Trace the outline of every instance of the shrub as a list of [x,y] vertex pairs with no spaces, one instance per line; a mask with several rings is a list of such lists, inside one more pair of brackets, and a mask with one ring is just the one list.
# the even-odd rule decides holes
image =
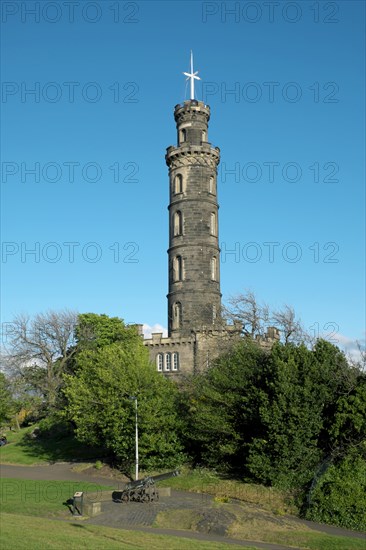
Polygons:
[[360,530],[366,530],[366,460],[360,456],[349,455],[336,465],[332,465],[328,468],[311,493],[310,498],[310,505],[306,512],[305,517],[310,520],[338,525],[345,528]]

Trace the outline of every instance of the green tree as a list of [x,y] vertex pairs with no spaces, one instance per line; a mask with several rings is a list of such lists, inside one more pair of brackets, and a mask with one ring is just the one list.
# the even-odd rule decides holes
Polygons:
[[304,346],[282,345],[278,344],[273,347],[267,367],[263,373],[259,404],[259,412],[264,431],[261,436],[254,439],[249,451],[248,466],[253,475],[261,482],[285,487],[303,487],[311,481],[317,469],[324,459],[331,458],[334,451],[334,443],[331,436],[331,427],[334,422],[337,399],[347,395],[356,382],[354,370],[348,363],[343,353],[335,346],[323,340],[319,340],[311,351]]
[[87,349],[95,350],[116,342],[123,344],[127,344],[140,338],[134,325],[126,326],[123,320],[117,317],[110,317],[104,314],[84,313],[86,314],[79,314],[75,330],[75,334],[77,345],[77,350],[80,351]]
[[330,465],[317,483],[309,496],[310,503],[306,513],[306,518],[315,521],[334,524],[345,528],[356,529],[366,531],[366,443],[365,440],[356,453],[354,449],[338,463]]
[[114,317],[110,317],[105,314],[85,313],[78,315],[74,330],[75,344],[73,348],[73,352],[69,357],[65,371],[68,375],[76,373],[78,362],[76,361],[77,355],[86,350],[95,351],[113,343],[119,343],[124,345],[141,340],[141,338],[138,334],[136,326],[126,326],[122,318]]
[[348,393],[340,396],[336,402],[334,418],[329,430],[329,437],[332,448],[332,455],[336,458],[342,457],[352,452],[366,458],[366,375],[360,373],[354,386]]
[[10,420],[14,413],[14,406],[10,390],[9,389],[9,383],[4,374],[0,372],[0,425]]
[[158,374],[148,360],[148,352],[140,338],[131,339],[128,332],[129,344],[118,342],[94,349],[87,349],[77,354],[75,375],[65,375],[66,384],[64,390],[67,400],[65,416],[75,424],[77,438],[87,444],[105,447],[125,470],[130,470],[134,461],[135,414],[134,403],[127,398],[134,395],[138,400],[138,412],[140,463],[142,468],[172,467],[180,463],[183,457],[179,434],[180,423],[176,410],[176,386]]
[[311,480],[314,471],[321,458],[322,454],[318,447],[318,437],[323,425],[322,413],[324,396],[321,387],[315,383],[317,366],[313,353],[303,345],[298,346],[277,344],[273,348],[261,379],[258,403],[259,414],[261,425],[261,433],[253,439],[250,445],[247,463],[250,471],[258,481],[286,488],[299,486]]
[[243,473],[245,467],[246,445],[261,428],[256,405],[258,390],[258,382],[261,377],[261,372],[268,358],[261,348],[248,338],[244,340],[230,352],[220,357],[212,368],[192,380],[193,389],[182,394],[186,404],[185,416],[187,420],[186,435],[190,450],[196,461],[214,467]]
[[[338,399],[344,415],[353,413],[346,411],[346,398],[355,387],[357,377],[341,351],[328,342],[318,341],[312,351],[304,345],[276,343],[270,352],[265,352],[248,337],[231,352],[219,358],[215,366],[194,379],[194,390],[186,398],[189,423],[189,441],[196,460],[212,466],[234,470],[243,474],[258,482],[288,488],[304,488],[311,482],[323,459],[333,457],[336,440],[330,429],[334,425]],[[363,412],[360,408],[357,421],[359,426]],[[340,430],[344,427],[339,415]],[[363,400],[355,397],[355,404]]]

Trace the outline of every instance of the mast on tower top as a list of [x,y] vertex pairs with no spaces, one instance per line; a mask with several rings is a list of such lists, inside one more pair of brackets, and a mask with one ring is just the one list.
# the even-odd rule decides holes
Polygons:
[[190,73],[184,72],[182,73],[187,77],[186,81],[190,80],[190,99],[193,100],[195,99],[194,94],[194,81],[197,80],[202,80],[197,76],[198,72],[199,71],[194,72],[193,67],[193,54],[191,49],[190,62],[190,68],[191,72]]

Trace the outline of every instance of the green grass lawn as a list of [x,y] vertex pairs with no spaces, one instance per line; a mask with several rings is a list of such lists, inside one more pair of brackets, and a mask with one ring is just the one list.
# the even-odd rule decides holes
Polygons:
[[82,522],[67,522],[28,517],[19,515],[3,513],[1,517],[1,536],[2,548],[9,550],[19,550],[25,548],[29,550],[37,550],[45,548],[52,550],[77,550],[81,549],[96,550],[104,549],[157,550],[195,550],[199,548],[203,550],[232,550],[233,545],[210,542],[204,542],[169,536],[123,530],[86,524]]
[[[1,479],[0,484],[0,499],[3,516],[1,522],[1,545],[8,550],[26,547],[32,549],[46,548],[100,548],[183,549],[192,550],[196,548],[219,549],[230,548],[225,544],[207,543],[94,526],[72,519],[70,512],[70,501],[75,491],[80,490],[91,493],[111,489],[108,485],[103,486],[93,483],[54,481],[40,481],[13,479]],[[243,507],[243,518],[239,515],[231,533],[233,538],[281,544],[311,550],[366,550],[366,542],[359,538],[340,537],[314,532],[300,526],[274,527],[278,518],[285,520],[285,514],[297,514],[292,495],[275,489],[223,478],[213,472],[203,469],[191,470],[183,467],[180,476],[169,479],[159,484],[183,490],[210,494],[215,497],[215,506],[229,507],[229,499],[238,499]],[[88,449],[70,437],[61,439],[31,440],[26,435],[33,428],[26,428],[16,432],[11,432],[8,436],[9,444],[0,449],[0,462],[24,465],[44,464],[50,461],[80,459],[89,460],[97,455],[95,450]],[[162,514],[156,524],[162,527],[188,529],[180,514],[171,525],[171,513],[167,519]],[[267,512],[251,523],[245,510],[246,506]],[[155,472],[141,473],[141,477]],[[50,521],[55,519],[68,521]]]
[[39,481],[8,478],[0,479],[0,502],[2,512],[48,517],[57,517],[70,518],[70,509],[67,501],[73,497],[75,491],[94,492],[93,500],[97,501],[97,495],[94,494],[100,491],[110,489],[112,492],[112,488],[108,486],[103,486],[93,483],[69,481]]
[[8,444],[0,448],[0,463],[7,464],[32,465],[41,464],[58,461],[68,461],[80,459],[88,460],[98,458],[102,456],[103,450],[90,448],[76,440],[72,435],[60,438],[41,438],[33,439],[29,438],[29,434],[34,428],[34,426],[23,428],[16,432],[7,432]]
[[[92,493],[95,501],[95,493],[109,488],[93,483],[54,481],[42,481],[11,479],[1,479],[0,484],[0,500],[2,513],[1,524],[1,537],[2,547],[7,549],[22,548],[26,544],[27,548],[85,548],[96,549],[103,548],[182,549],[192,550],[196,548],[227,549],[229,545],[223,544],[205,543],[174,538],[100,527],[87,524],[81,519],[77,520],[70,515],[70,500],[76,490]],[[243,511],[243,517],[237,516],[238,520],[232,533],[233,538],[240,539],[255,540],[287,545],[297,548],[316,550],[365,550],[365,541],[346,537],[339,537],[313,532],[302,527],[276,528],[271,518],[251,523]],[[171,520],[172,512],[168,513],[168,524],[163,515],[157,522],[156,526],[174,529],[189,529],[189,525],[184,523],[178,509],[172,524]],[[232,505],[218,502],[214,506],[225,508]],[[65,520],[55,522],[51,519]]]

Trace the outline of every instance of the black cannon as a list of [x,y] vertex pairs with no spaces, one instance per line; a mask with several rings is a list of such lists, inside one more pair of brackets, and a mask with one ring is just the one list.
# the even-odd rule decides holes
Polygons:
[[142,502],[148,502],[160,499],[158,490],[155,486],[155,483],[179,475],[179,471],[175,470],[167,473],[155,476],[149,476],[142,479],[127,483],[125,487],[122,491],[114,491],[112,494],[112,498],[114,502],[127,502],[131,501]]

